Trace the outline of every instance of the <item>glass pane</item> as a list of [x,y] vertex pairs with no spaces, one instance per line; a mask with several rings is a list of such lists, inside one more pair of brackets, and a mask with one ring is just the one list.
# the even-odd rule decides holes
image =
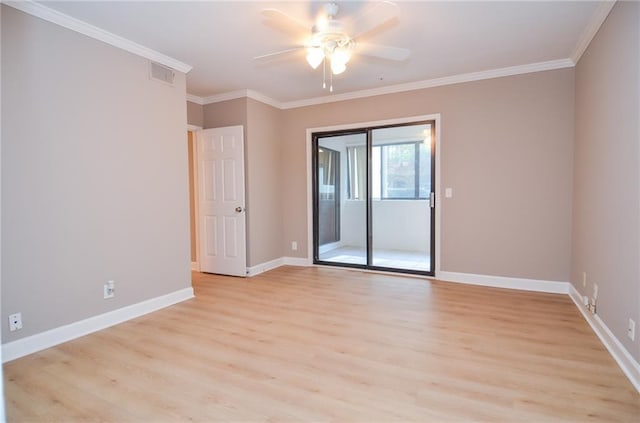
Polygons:
[[372,199],[372,265],[377,267],[426,271],[431,271],[430,232],[431,210],[428,198],[431,188],[431,148],[430,143],[431,125],[412,125],[372,130],[373,153],[378,148],[382,154],[378,165],[372,162],[372,180],[377,171],[381,175],[382,197]]
[[419,198],[429,198],[431,190],[431,152],[430,135],[426,142],[419,143]]
[[320,137],[318,141],[317,158],[317,181],[318,209],[317,216],[318,230],[316,242],[318,243],[318,260],[325,262],[356,264],[367,265],[366,246],[366,159],[366,133]]
[[381,199],[382,188],[381,155],[382,147],[373,147],[372,150],[372,198],[377,199]]
[[416,146],[415,142],[390,145],[386,145],[382,147],[382,155],[383,194],[383,198],[412,198],[416,197],[416,187],[415,182],[416,170]]

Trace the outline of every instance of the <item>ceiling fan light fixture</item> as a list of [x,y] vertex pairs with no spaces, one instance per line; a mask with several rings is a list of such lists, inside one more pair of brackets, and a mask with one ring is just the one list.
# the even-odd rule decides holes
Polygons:
[[303,21],[287,14],[277,9],[264,9],[262,13],[274,23],[284,24],[288,28],[294,26],[311,32],[303,43],[294,48],[260,56],[253,58],[259,60],[269,59],[299,49],[304,51],[307,62],[314,71],[322,64],[323,70],[323,89],[329,85],[329,92],[333,91],[332,79],[334,75],[342,74],[346,69],[352,54],[361,54],[388,60],[405,61],[410,55],[410,50],[394,47],[363,43],[359,42],[360,36],[374,31],[383,28],[385,24],[397,18],[397,5],[387,0],[376,0],[374,5],[366,8],[355,18],[348,20],[337,17],[340,8],[334,1],[330,0],[319,12],[311,27]]
[[307,52],[306,59],[309,65],[315,70],[322,62],[324,58],[324,53],[320,47],[308,47]]
[[334,50],[332,56],[331,55],[332,62],[336,61],[340,63],[345,64],[349,62],[351,56],[349,51],[348,48],[343,47],[339,47]]
[[332,56],[331,63],[331,70],[334,75],[337,75],[343,73],[346,69],[346,63],[343,62],[339,60],[335,60]]

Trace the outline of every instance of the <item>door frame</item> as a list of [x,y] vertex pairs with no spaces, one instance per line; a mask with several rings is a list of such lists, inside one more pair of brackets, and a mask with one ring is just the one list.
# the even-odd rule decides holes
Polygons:
[[191,270],[200,272],[200,245],[199,210],[199,191],[197,157],[198,159],[197,144],[198,131],[204,129],[200,126],[189,124],[187,126],[187,131],[192,133],[192,144],[193,178],[194,202],[194,208],[193,212],[195,216],[195,237],[196,253],[195,262],[191,262]]
[[438,278],[441,271],[441,198],[443,198],[441,186],[441,134],[442,130],[441,123],[441,114],[435,114],[414,116],[402,118],[362,122],[339,125],[309,128],[306,129],[306,141],[307,191],[307,256],[306,265],[315,267],[314,260],[314,223],[313,182],[314,178],[313,159],[313,133],[353,130],[370,127],[404,124],[420,121],[435,120],[435,148],[436,152],[435,159],[435,216],[435,261],[434,276],[423,276],[427,278]]

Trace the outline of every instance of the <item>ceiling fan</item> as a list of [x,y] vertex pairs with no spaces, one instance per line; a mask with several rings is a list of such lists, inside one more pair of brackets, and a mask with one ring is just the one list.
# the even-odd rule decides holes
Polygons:
[[[268,61],[302,50],[306,50],[306,60],[314,70],[322,64],[325,71],[325,79],[322,86],[326,89],[326,67],[328,62],[330,69],[330,79],[346,70],[346,66],[352,55],[356,54],[396,61],[405,61],[410,55],[410,50],[402,48],[366,43],[362,41],[366,36],[384,29],[389,24],[397,20],[398,10],[396,4],[389,1],[379,1],[368,8],[361,14],[350,20],[338,19],[339,6],[334,2],[325,4],[321,12],[313,23],[291,16],[278,9],[265,9],[261,12],[268,22],[306,40],[292,48],[254,57],[257,61]],[[333,91],[332,81],[329,90]]]

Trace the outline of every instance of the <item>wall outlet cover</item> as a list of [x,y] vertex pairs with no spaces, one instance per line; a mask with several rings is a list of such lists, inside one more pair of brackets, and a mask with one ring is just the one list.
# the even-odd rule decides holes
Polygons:
[[14,331],[22,329],[22,324],[21,313],[14,313],[16,314],[11,314],[9,317],[9,327],[10,331]]
[[103,289],[103,298],[106,299],[113,298],[115,295],[115,282],[111,280],[104,284]]

